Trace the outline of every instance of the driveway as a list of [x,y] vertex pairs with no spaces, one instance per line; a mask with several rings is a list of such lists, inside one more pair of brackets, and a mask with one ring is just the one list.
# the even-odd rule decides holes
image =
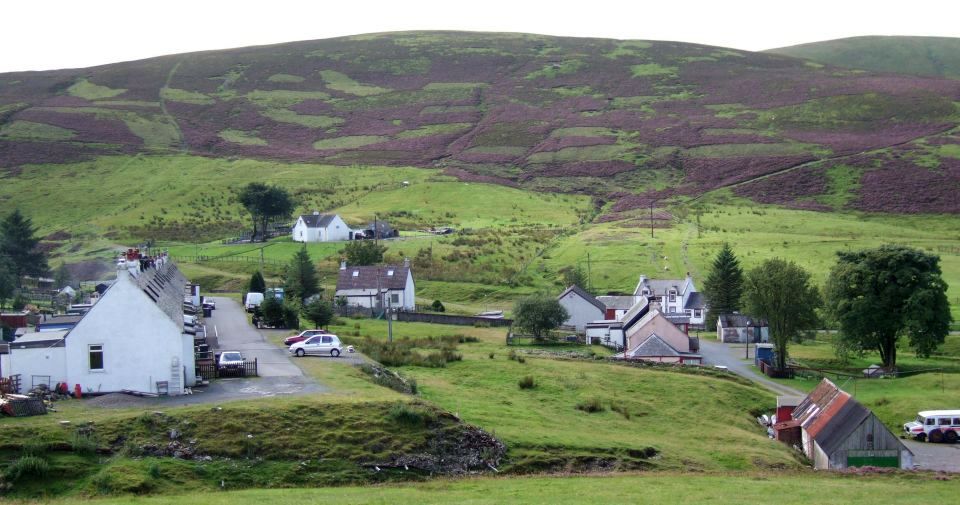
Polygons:
[[256,358],[258,363],[258,373],[260,377],[304,377],[302,370],[294,364],[286,351],[268,342],[260,332],[249,323],[246,312],[239,302],[231,298],[221,297],[213,297],[217,307],[206,321],[208,334],[216,335],[218,351],[236,350],[241,352],[245,358]]
[[806,393],[776,382],[756,372],[751,367],[753,363],[753,353],[751,352],[749,359],[745,358],[743,347],[732,348],[728,345],[701,337],[700,342],[700,353],[703,357],[704,364],[708,366],[725,366],[731,372],[748,379],[764,387],[778,395],[797,396],[805,397]]
[[915,468],[924,470],[928,470],[948,472],[960,472],[960,444],[937,444],[920,442],[913,440],[903,440],[904,444],[913,452],[914,456],[913,460]]

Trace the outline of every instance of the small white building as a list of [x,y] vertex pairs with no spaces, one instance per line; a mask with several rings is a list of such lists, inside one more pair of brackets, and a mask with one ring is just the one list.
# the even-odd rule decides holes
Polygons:
[[337,214],[323,214],[315,211],[309,215],[300,215],[292,229],[292,239],[296,242],[320,242],[353,240],[354,232]]
[[415,307],[415,285],[408,259],[401,265],[367,266],[348,267],[345,261],[341,262],[335,293],[335,297],[344,299],[348,306],[364,307],[377,309],[388,308],[399,310],[413,311]]
[[104,393],[126,390],[157,393],[164,382],[170,395],[177,395],[196,383],[193,336],[185,332],[183,308],[186,280],[174,264],[162,256],[155,258],[146,269],[138,258],[118,263],[117,281],[106,290],[99,301],[70,329],[63,331],[51,331],[28,334],[13,342],[8,357],[8,374],[20,374],[24,386],[29,387],[39,381],[54,385],[59,382],[80,386],[83,392]]
[[741,314],[723,314],[718,317],[717,328],[717,337],[720,342],[725,343],[765,343],[769,342],[769,328],[766,321]]
[[565,326],[574,328],[579,333],[584,333],[588,323],[598,320],[603,319],[605,315],[605,305],[599,301],[593,295],[576,285],[571,285],[557,297],[558,301],[566,310],[569,317],[564,323]]

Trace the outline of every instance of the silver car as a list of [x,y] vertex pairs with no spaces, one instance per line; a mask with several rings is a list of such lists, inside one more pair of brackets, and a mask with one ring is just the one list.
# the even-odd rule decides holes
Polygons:
[[295,343],[289,347],[289,352],[299,357],[309,354],[316,355],[328,355],[334,357],[338,357],[342,352],[342,345],[337,335],[331,334],[313,336],[301,342]]

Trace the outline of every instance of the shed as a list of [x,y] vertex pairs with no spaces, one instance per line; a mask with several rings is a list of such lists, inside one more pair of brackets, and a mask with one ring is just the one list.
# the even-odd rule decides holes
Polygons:
[[573,327],[578,333],[585,334],[586,326],[592,322],[604,318],[606,306],[591,294],[583,289],[576,285],[571,285],[556,298],[560,304],[567,312],[569,317],[564,323],[565,326]]
[[717,339],[724,343],[752,343],[769,342],[769,329],[768,324],[765,320],[753,317],[743,314],[723,314],[718,317],[717,326]]
[[827,379],[823,379],[819,385],[797,406],[791,418],[799,423],[801,430],[801,445],[804,452],[814,463],[814,469],[844,469],[849,467],[870,466],[902,468],[907,469],[913,467],[913,453],[868,409]]

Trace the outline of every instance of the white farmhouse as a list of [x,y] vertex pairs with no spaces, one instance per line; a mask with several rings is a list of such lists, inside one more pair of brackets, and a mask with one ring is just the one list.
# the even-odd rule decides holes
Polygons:
[[322,214],[315,211],[309,215],[300,215],[292,229],[292,239],[296,242],[321,242],[350,240],[354,238],[354,232],[337,214]]
[[705,299],[695,286],[692,278],[688,272],[686,279],[653,280],[641,275],[634,292],[634,296],[644,296],[652,303],[658,303],[663,313],[676,322],[679,317],[690,318],[684,322],[694,327],[703,327],[706,317],[707,308]]
[[8,359],[9,374],[20,374],[25,387],[38,383],[79,385],[83,392],[103,393],[127,390],[155,393],[165,391],[172,395],[181,394],[196,382],[193,336],[185,332],[183,307],[186,280],[174,264],[163,255],[144,262],[137,258],[118,262],[117,281],[106,290],[99,301],[69,330],[28,334],[11,343]]
[[377,309],[388,308],[410,311],[415,310],[415,285],[409,260],[405,260],[403,265],[366,266],[349,267],[342,261],[336,287],[335,297],[344,299],[347,306],[353,306]]

